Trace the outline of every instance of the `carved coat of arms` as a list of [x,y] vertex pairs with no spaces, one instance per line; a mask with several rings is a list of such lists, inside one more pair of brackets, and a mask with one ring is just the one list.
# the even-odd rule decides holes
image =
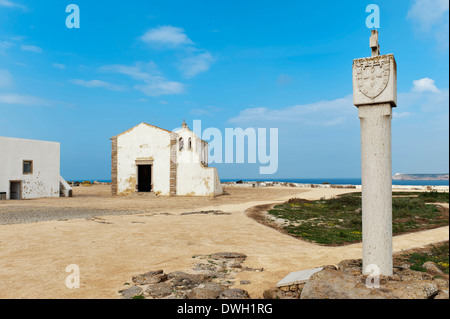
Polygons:
[[387,86],[389,82],[390,72],[390,61],[388,57],[382,56],[378,56],[378,57],[366,59],[361,59],[357,61],[355,66],[356,76],[356,84],[360,92],[369,98],[374,99],[384,91]]

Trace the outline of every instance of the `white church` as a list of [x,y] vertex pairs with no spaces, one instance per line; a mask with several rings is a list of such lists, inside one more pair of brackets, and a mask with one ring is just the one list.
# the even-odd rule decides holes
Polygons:
[[208,143],[202,140],[183,123],[181,129],[172,132],[146,123],[142,123],[118,135],[111,138],[112,144],[112,166],[111,175],[113,195],[128,195],[136,193],[150,193],[163,196],[217,196],[223,193],[219,177],[216,168],[208,166]]

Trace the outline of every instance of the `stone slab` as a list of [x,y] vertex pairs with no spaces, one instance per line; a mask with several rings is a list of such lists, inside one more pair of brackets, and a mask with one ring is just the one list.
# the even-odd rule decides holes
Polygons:
[[300,271],[292,272],[289,274],[279,282],[278,282],[276,286],[278,287],[289,286],[291,285],[304,283],[315,273],[320,271],[324,268],[322,267],[318,267],[320,268],[316,268],[304,270]]

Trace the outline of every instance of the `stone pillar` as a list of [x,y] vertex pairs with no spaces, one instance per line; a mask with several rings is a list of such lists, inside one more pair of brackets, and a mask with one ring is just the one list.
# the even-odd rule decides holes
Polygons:
[[396,106],[396,64],[393,54],[379,55],[378,34],[376,30],[372,30],[370,45],[372,49],[372,57],[353,60],[353,104],[358,107],[361,124],[361,152],[362,174],[362,225],[363,247],[363,273],[368,275],[367,265],[377,265],[381,275],[392,275],[393,266],[392,253],[392,176],[391,153],[391,130],[392,108]]
[[374,264],[378,266],[380,270],[380,274],[392,275],[392,182],[391,159],[391,122],[392,108],[390,104],[380,104],[375,106],[369,105],[359,106],[359,116],[361,124],[361,153],[362,175],[362,226],[363,248],[363,270],[367,265]]

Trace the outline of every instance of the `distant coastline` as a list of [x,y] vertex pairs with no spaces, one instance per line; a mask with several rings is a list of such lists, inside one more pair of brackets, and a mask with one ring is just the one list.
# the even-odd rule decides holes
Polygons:
[[[248,182],[279,182],[286,183],[309,184],[321,184],[328,183],[334,185],[361,185],[361,178],[278,178],[274,179],[267,178],[263,179],[221,179],[221,182],[235,182],[239,181]],[[449,180],[407,180],[393,179],[392,181],[393,185],[430,186],[449,186]],[[102,183],[110,183],[112,180],[94,179],[67,179],[68,182],[73,182],[71,181],[80,182],[87,181],[94,182],[94,181]]]
[[398,173],[393,176],[393,180],[416,181],[449,181],[449,174],[406,174]]

